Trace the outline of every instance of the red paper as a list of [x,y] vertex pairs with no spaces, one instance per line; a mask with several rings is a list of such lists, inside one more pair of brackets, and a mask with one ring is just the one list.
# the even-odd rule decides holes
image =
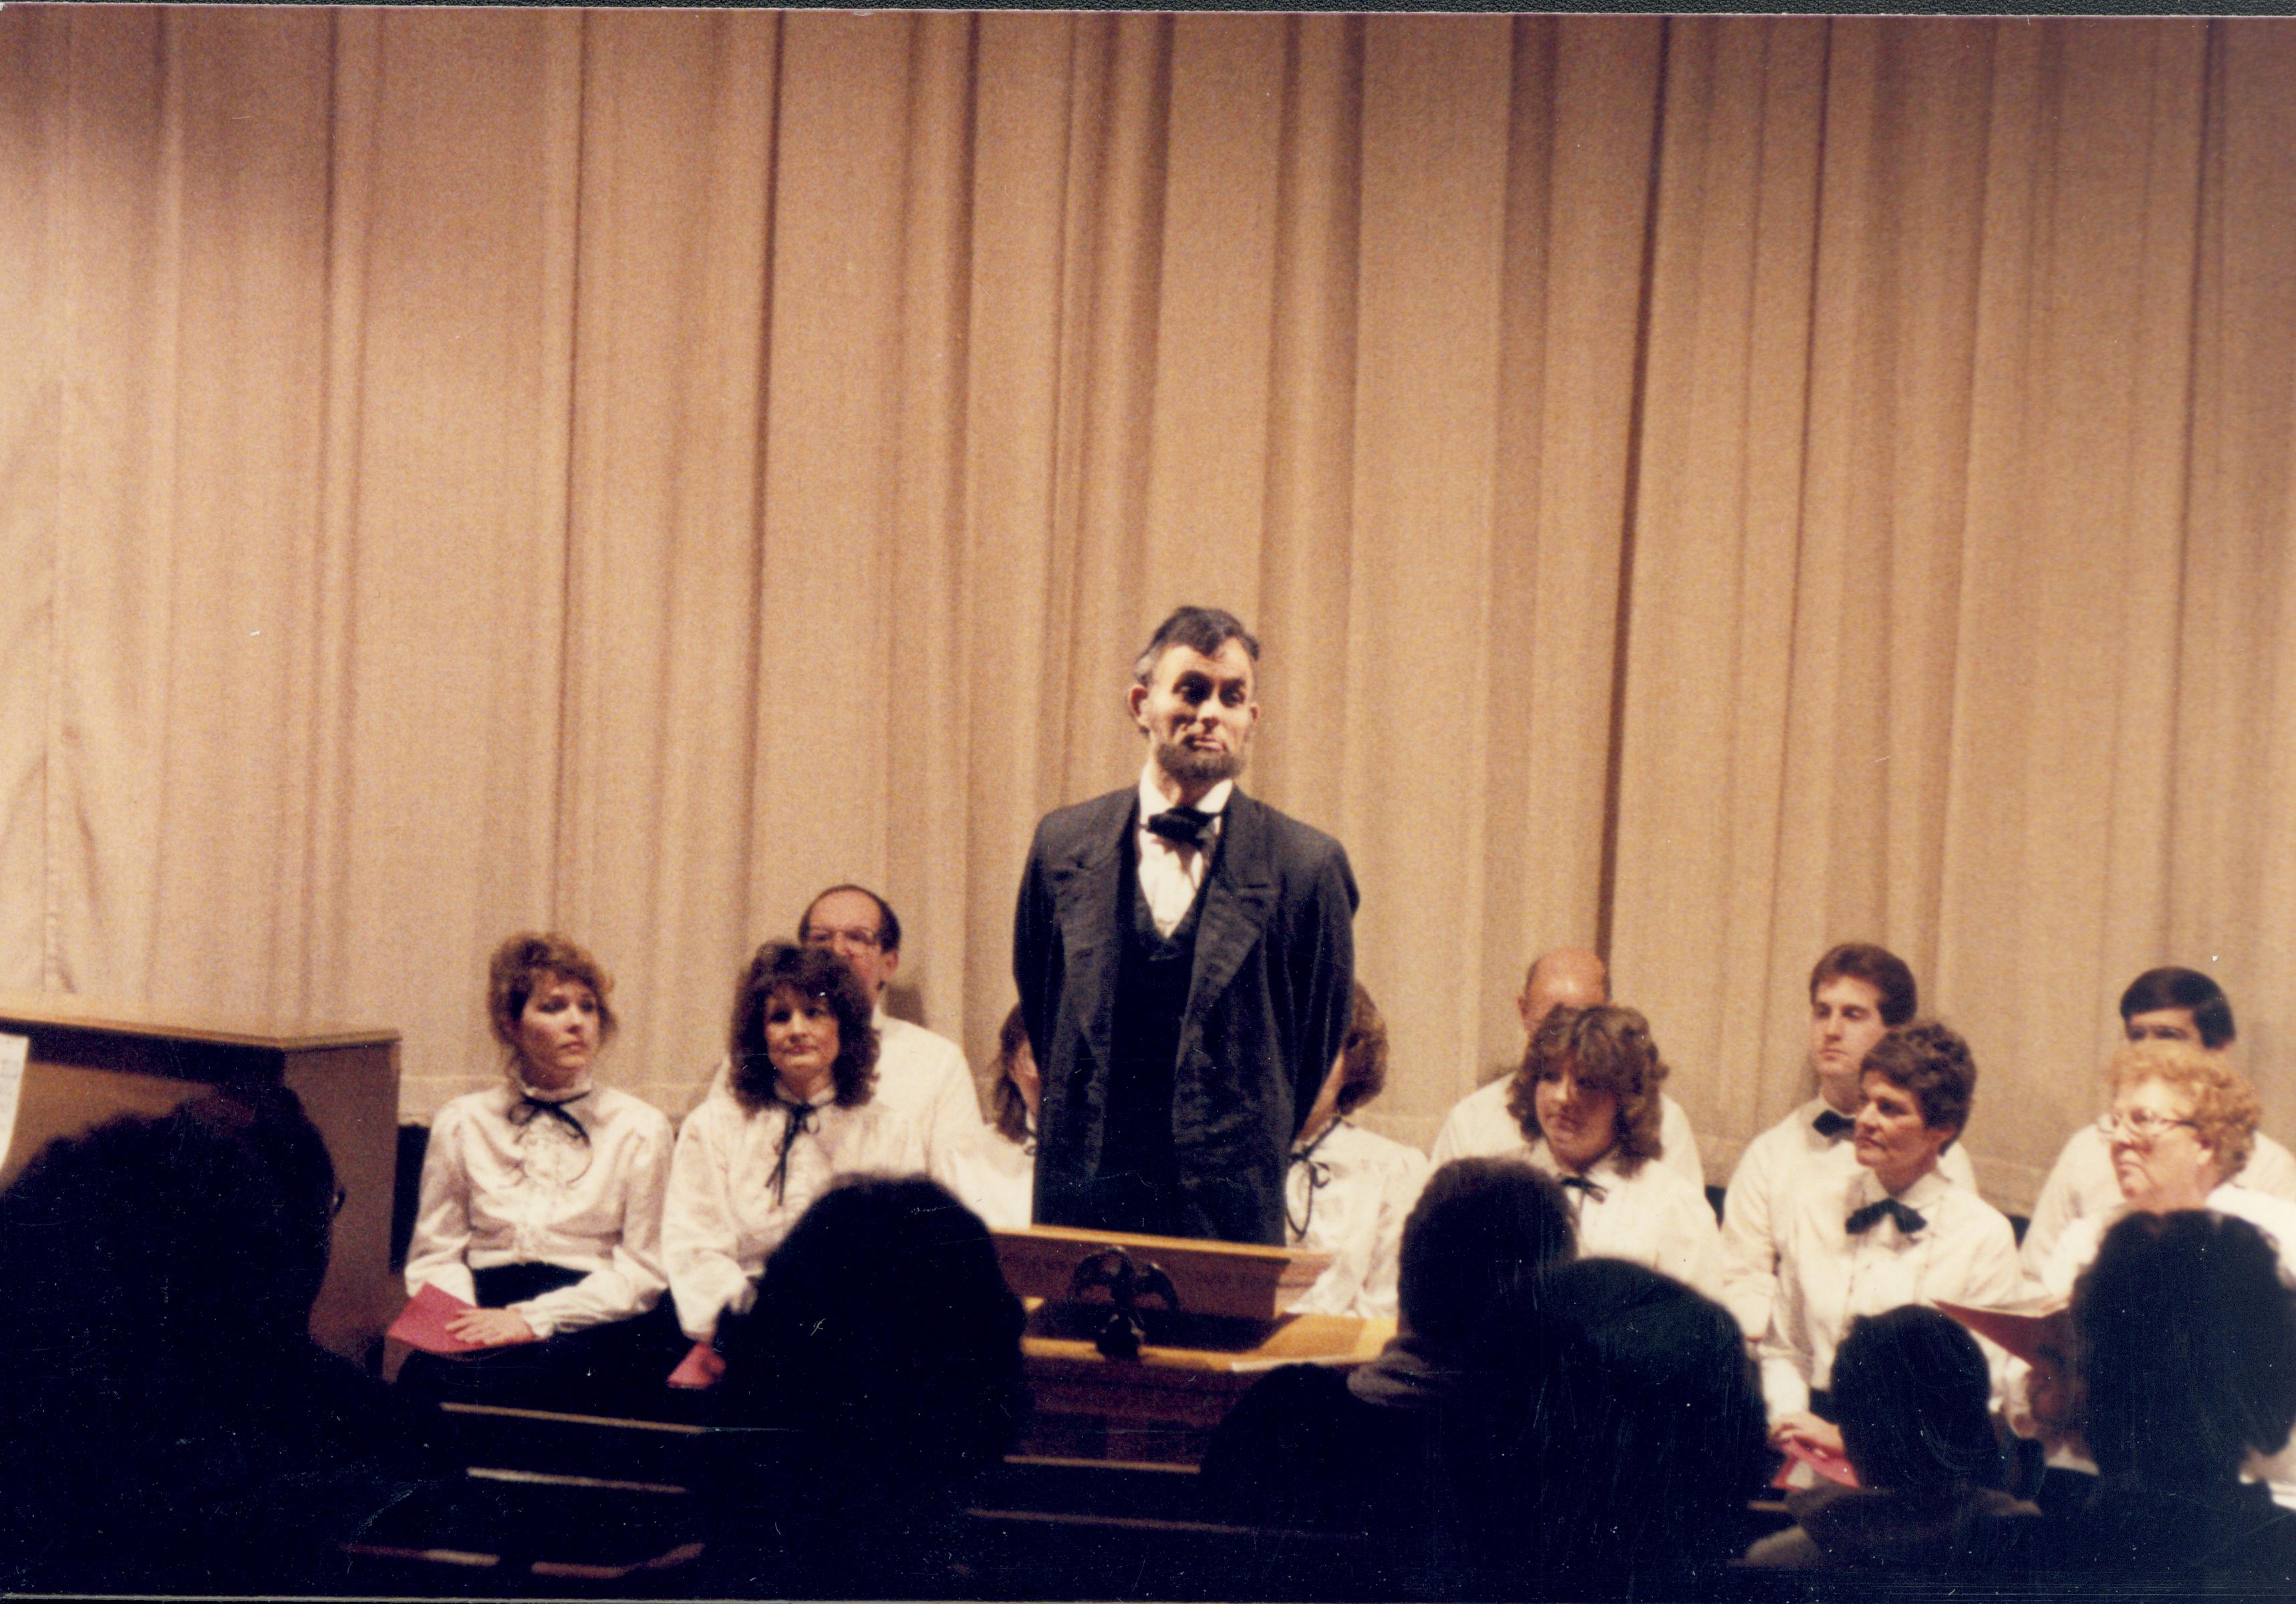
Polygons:
[[386,1334],[420,1351],[444,1355],[465,1354],[506,1345],[468,1343],[448,1333],[447,1322],[476,1307],[428,1282],[410,1300]]
[[1807,1464],[1816,1475],[1844,1486],[1855,1487],[1859,1485],[1855,1472],[1845,1457],[1795,1438],[1789,1438],[1779,1445],[1789,1459],[1773,1479],[1773,1487],[1784,1488],[1788,1485],[1796,1463]]

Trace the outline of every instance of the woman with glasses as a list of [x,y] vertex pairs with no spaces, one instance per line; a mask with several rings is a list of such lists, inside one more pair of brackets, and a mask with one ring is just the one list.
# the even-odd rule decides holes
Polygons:
[[[2203,1209],[2243,1218],[2256,1225],[2279,1254],[2283,1277],[2296,1283],[2296,1206],[2236,1182],[2252,1150],[2261,1105],[2253,1086],[2218,1054],[2182,1041],[2149,1040],[2127,1043],[2110,1060],[2112,1103],[2097,1125],[2109,1148],[2123,1201],[2120,1210],[2076,1218],[2059,1239],[2039,1279],[2046,1292],[2069,1297],[2112,1226],[2130,1214],[2161,1215]],[[2021,1400],[2033,1381],[2021,1368],[2013,1377],[2011,1419],[2022,1429],[2053,1442],[2053,1462],[2086,1469],[2072,1436],[2033,1430]],[[2267,1460],[2251,1460],[2251,1473],[2272,1483],[2276,1502],[2296,1509],[2296,1443]]]
[[664,1217],[664,1254],[678,1322],[692,1347],[669,1378],[674,1387],[713,1387],[725,1371],[714,1342],[722,1315],[749,1309],[767,1259],[808,1207],[840,1175],[852,1173],[912,1174],[925,1168],[922,1142],[911,1120],[875,1097],[878,1034],[872,1023],[871,1001],[849,964],[829,948],[773,942],[758,948],[738,982],[730,1031],[731,1070],[685,1120],[677,1136]]
[[504,941],[490,960],[488,997],[490,1025],[504,1052],[501,1084],[447,1102],[431,1124],[405,1275],[410,1296],[430,1284],[473,1306],[449,1322],[449,1334],[488,1351],[454,1359],[416,1354],[401,1372],[401,1383],[445,1396],[502,1402],[601,1404],[598,1394],[621,1388],[678,1346],[668,1317],[652,1318],[665,1289],[660,1225],[672,1144],[668,1119],[643,1100],[594,1082],[593,1062],[615,1029],[609,975],[586,949],[558,934],[517,933]]

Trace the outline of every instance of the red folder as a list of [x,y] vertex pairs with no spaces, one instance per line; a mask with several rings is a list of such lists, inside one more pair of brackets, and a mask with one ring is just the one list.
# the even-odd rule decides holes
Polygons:
[[468,1343],[448,1333],[447,1322],[476,1306],[426,1282],[405,1307],[385,1335],[414,1348],[436,1354],[457,1355],[483,1351],[504,1345]]

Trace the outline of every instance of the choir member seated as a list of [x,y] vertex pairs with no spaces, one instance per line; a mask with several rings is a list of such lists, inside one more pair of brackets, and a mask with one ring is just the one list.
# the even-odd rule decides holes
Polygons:
[[670,1122],[648,1102],[596,1082],[594,1060],[616,1030],[609,977],[588,951],[559,934],[519,933],[502,942],[489,962],[488,1019],[504,1052],[502,1084],[449,1101],[432,1121],[405,1273],[410,1296],[429,1284],[475,1306],[448,1322],[451,1335],[492,1347],[469,1355],[411,1354],[398,1381],[428,1396],[607,1412],[644,1407],[684,1346],[666,1307],[660,1227],[672,1145]]
[[336,1548],[439,1467],[422,1444],[422,1412],[309,1339],[307,1322],[326,1269],[332,1217],[342,1201],[324,1145],[291,1092],[275,1086],[198,1099],[163,1119],[127,1117],[47,1147],[0,1199],[0,1589],[135,1593],[343,1592],[349,1581]]
[[[2296,1279],[2296,1207],[2229,1178],[2242,1174],[2252,1150],[2260,1106],[2253,1087],[2218,1054],[2179,1040],[2154,1038],[2125,1044],[2112,1061],[2112,1105],[2096,1126],[2112,1157],[2120,1202],[2115,1208],[2077,1217],[2062,1232],[2040,1278],[2045,1291],[2070,1295],[2080,1273],[2095,1259],[2103,1233],[2124,1215],[2205,1208],[2246,1219],[2279,1251],[2284,1273]],[[2251,1467],[2284,1506],[2296,1508],[2296,1450]],[[2030,1379],[2012,1370],[2013,1404],[2030,1385]],[[2012,1408],[2012,1418],[2025,1430],[2028,1411]]]
[[[1521,1156],[1526,1146],[1520,1126],[1508,1107],[1514,1076],[1503,1073],[1456,1103],[1444,1121],[1431,1149],[1431,1162],[1437,1167],[1458,1157]],[[1548,1014],[1559,1007],[1587,1008],[1610,1002],[1607,970],[1600,956],[1589,949],[1565,947],[1546,952],[1529,965],[1515,1003],[1527,1043]],[[1661,1161],[1702,1192],[1706,1185],[1700,1153],[1686,1114],[1672,1098],[1661,1092],[1658,1099],[1660,1113]]]
[[1202,1461],[1201,1485],[1207,1519],[1288,1529],[1315,1528],[1370,1534],[1379,1553],[1366,1587],[1419,1592],[1443,1569],[1440,1553],[1430,1546],[1442,1528],[1436,1518],[1439,1410],[1463,1382],[1469,1338],[1498,1302],[1573,1255],[1569,1210],[1554,1181],[1519,1160],[1485,1158],[1454,1160],[1431,1175],[1405,1225],[1400,1253],[1398,1333],[1374,1362],[1349,1372],[1307,1364],[1279,1368],[1256,1384],[1224,1420]]
[[[1777,1297],[1760,1351],[1763,1384],[1777,1442],[1797,1439],[1838,1455],[1843,1445],[1826,1393],[1836,1351],[1852,1316],[1939,1299],[1992,1308],[2015,1301],[2022,1280],[2008,1220],[1967,1189],[1952,1183],[1938,1172],[1939,1158],[1967,1125],[1978,1068],[1963,1038],[1944,1025],[1927,1021],[1892,1030],[1866,1053],[1860,1078],[1861,1102],[1853,1139],[1858,1167],[1845,1182],[1805,1189],[1783,1240]],[[1997,1375],[2005,1359],[1988,1356]]]
[[[1898,955],[1874,944],[1850,941],[1833,946],[1814,963],[1808,983],[1809,1028],[1807,1060],[1816,1093],[1751,1142],[1739,1157],[1727,1190],[1720,1241],[1726,1303],[1738,1317],[1751,1344],[1758,1344],[1768,1328],[1776,1286],[1778,1256],[1801,1192],[1809,1186],[1839,1187],[1857,1173],[1851,1133],[1860,1101],[1860,1077],[1866,1054],[1890,1029],[1913,1021],[1919,994],[1912,969]],[[1974,1169],[1961,1145],[1947,1147],[1938,1164],[1944,1179],[1975,1189]]]
[[1747,1542],[1748,1500],[1759,1494],[1770,1467],[1759,1390],[1735,1320],[1718,1303],[1647,1267],[1614,1259],[1586,1258],[1554,1272],[1532,1299],[1513,1298],[1496,1311],[1472,1344],[1473,1379],[1456,1389],[1444,1425],[1444,1515],[1456,1535],[1439,1591],[1453,1596],[1521,1599],[1692,1598],[1709,1592]]
[[932,1173],[993,1229],[1018,1230],[1032,1223],[1036,1121],[1042,1084],[1017,1004],[1008,1013],[1000,1028],[992,1099],[993,1119],[968,1142],[952,1145],[931,1158]]
[[1829,1482],[1788,1497],[1798,1525],[1754,1543],[1746,1557],[1754,1565],[1785,1567],[1863,1567],[1931,1577],[1982,1570],[1999,1540],[1990,1529],[1997,1520],[2038,1516],[2038,1510],[2003,1492],[2006,1464],[1989,1415],[1990,1371],[1975,1338],[1950,1318],[1934,1309],[1909,1305],[1853,1320],[1833,1367],[1832,1395],[1848,1459],[1859,1481],[1854,1489]]
[[1532,1035],[1507,1103],[1535,1166],[1556,1176],[1571,1199],[1579,1254],[1625,1258],[1673,1276],[1710,1295],[1718,1294],[1720,1281],[1717,1223],[1704,1194],[1661,1163],[1659,1087],[1668,1074],[1642,1014],[1628,1007],[1600,1005],[1585,1009],[1556,1008]]
[[685,1121],[677,1135],[663,1219],[663,1250],[677,1319],[693,1346],[670,1377],[674,1386],[714,1386],[725,1369],[713,1343],[721,1315],[747,1309],[767,1256],[838,1175],[855,1173],[909,1174],[923,1169],[922,1142],[908,1117],[874,1097],[877,1038],[869,996],[848,963],[827,946],[768,943],[758,949],[737,985],[730,1033],[731,1070]]
[[[2181,1043],[2219,1057],[2230,1052],[2237,1035],[2230,1001],[2210,976],[2182,967],[2161,967],[2141,973],[2124,992],[2118,1006],[2128,1043]],[[2117,1215],[2122,1201],[2109,1139],[2099,1123],[2078,1128],[2066,1142],[2037,1199],[2021,1249],[2029,1274],[2045,1274],[2061,1234],[2083,1217]],[[2243,1187],[2296,1205],[2296,1160],[2285,1147],[2260,1131],[2255,1133],[2243,1162],[2225,1172],[2224,1180],[2236,1179]]]
[[1022,1307],[1005,1285],[986,1227],[942,1187],[927,1178],[843,1177],[815,1201],[768,1259],[752,1308],[727,1318],[718,1337],[728,1367],[718,1396],[718,1419],[736,1432],[702,1591],[727,1597],[928,1597],[979,1591],[984,1579],[964,1569],[960,1510],[975,1477],[1001,1461],[1028,1405],[1021,1349]]
[[2043,1592],[2106,1577],[2142,1580],[2156,1597],[2262,1592],[2283,1597],[2296,1584],[2296,1514],[2276,1506],[2267,1486],[2241,1479],[2245,1457],[2280,1453],[2296,1420],[2296,1297],[2284,1281],[2282,1256],[2249,1221],[2214,1212],[2130,1213],[2112,1226],[2077,1284],[2071,1309],[2083,1429],[2101,1474],[2090,1500],[2077,1514],[2020,1526],[2015,1557],[2036,1574],[2027,1581]]
[[1288,1245],[1332,1254],[1331,1264],[1292,1312],[1392,1319],[1397,1312],[1401,1238],[1405,1222],[1429,1173],[1428,1159],[1417,1150],[1357,1125],[1348,1117],[1376,1097],[1385,1084],[1388,1047],[1386,1026],[1365,987],[1356,982],[1349,1029],[1325,1082],[1295,1139],[1286,1191]]

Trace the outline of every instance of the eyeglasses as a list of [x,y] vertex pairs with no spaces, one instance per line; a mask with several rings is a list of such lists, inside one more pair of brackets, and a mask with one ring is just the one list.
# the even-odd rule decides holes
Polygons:
[[2127,1111],[2109,1110],[2098,1118],[2095,1127],[2108,1141],[2121,1138],[2141,1144],[2150,1144],[2169,1130],[2178,1126],[2198,1129],[2196,1123],[2192,1119],[2169,1117],[2149,1109],[2139,1109]]
[[343,1210],[348,1201],[348,1191],[343,1187],[339,1185],[334,1188],[331,1198],[330,1211],[330,1218],[339,1216]]
[[876,931],[850,929],[827,929],[820,927],[808,927],[803,937],[803,945],[820,947],[841,945],[865,949],[874,949],[881,945],[881,937]]

